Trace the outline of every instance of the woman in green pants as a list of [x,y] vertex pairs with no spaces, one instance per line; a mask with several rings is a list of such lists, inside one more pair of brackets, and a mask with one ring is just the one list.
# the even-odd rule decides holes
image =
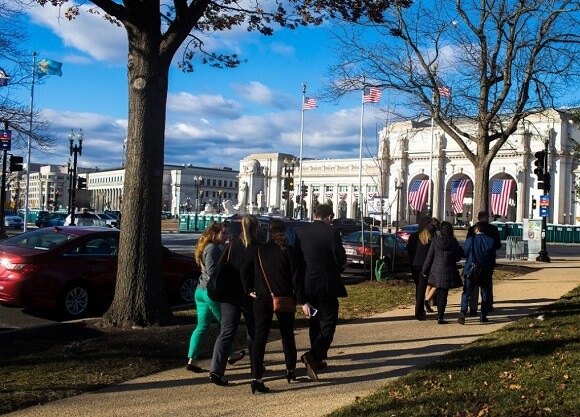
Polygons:
[[220,303],[213,301],[208,297],[207,290],[207,284],[210,278],[213,274],[218,263],[223,249],[223,245],[228,237],[227,232],[227,227],[223,224],[212,222],[209,227],[205,230],[200,238],[195,250],[195,259],[202,271],[195,293],[195,300],[197,308],[197,313],[198,323],[191,336],[188,355],[189,360],[186,369],[197,373],[205,372],[198,364],[198,356],[206,334],[213,318],[221,323]]

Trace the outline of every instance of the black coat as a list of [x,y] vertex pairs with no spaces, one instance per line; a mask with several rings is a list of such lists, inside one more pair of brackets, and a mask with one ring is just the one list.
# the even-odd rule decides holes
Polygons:
[[429,249],[431,245],[431,240],[426,244],[421,243],[419,236],[419,232],[415,232],[410,235],[406,248],[408,254],[411,261],[411,268],[422,268],[428,253]]
[[254,254],[242,268],[241,272],[243,289],[246,295],[256,291],[257,298],[264,300],[271,299],[271,295],[263,275],[258,256],[258,251],[262,262],[263,268],[275,296],[295,296],[299,304],[304,304],[304,286],[303,277],[300,271],[300,260],[299,256],[294,248],[283,250],[272,241],[257,248]]
[[234,238],[225,250],[229,250],[229,245],[231,245],[231,250],[229,254],[229,260],[233,266],[237,269],[238,273],[237,275],[231,277],[228,283],[229,285],[226,292],[226,295],[222,301],[234,304],[244,305],[248,303],[247,295],[244,291],[242,283],[241,271],[245,265],[253,259],[259,246],[259,242],[253,241],[247,248],[245,248],[240,238]]
[[341,272],[347,260],[339,230],[319,220],[315,221],[306,227],[302,227],[296,230],[295,246],[301,255],[304,263],[304,276],[305,296],[310,297],[346,297],[347,293],[341,277]]
[[429,285],[439,288],[445,289],[461,287],[461,279],[457,265],[457,262],[464,256],[463,251],[458,242],[457,239],[443,236],[437,236],[433,238],[422,270],[422,274],[427,276]]

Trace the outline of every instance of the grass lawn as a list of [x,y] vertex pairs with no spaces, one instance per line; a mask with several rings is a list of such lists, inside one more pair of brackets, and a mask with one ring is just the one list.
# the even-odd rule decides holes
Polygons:
[[[579,325],[577,318],[580,294],[576,292],[545,313],[546,320],[525,319],[442,359],[435,364],[400,380],[401,385],[383,390],[378,394],[336,414],[345,416],[374,415],[479,415],[446,410],[457,410],[460,403],[478,410],[490,409],[489,415],[504,415],[497,410],[526,410],[515,415],[548,415],[546,408],[554,410],[554,415],[579,415],[570,413],[560,414],[556,410],[578,410],[578,394],[571,396],[572,391],[578,392]],[[101,328],[96,321],[60,325],[0,335],[0,414],[101,388],[142,376],[185,365],[189,339],[195,324],[195,310],[176,312],[174,326],[135,329]],[[384,282],[366,282],[348,286],[349,297],[341,300],[340,321],[345,321],[368,316],[411,303],[414,296],[414,284],[407,278]],[[507,278],[524,274],[526,269],[498,269],[495,279]],[[215,334],[209,336],[202,353],[206,358],[210,356]],[[297,327],[306,327],[307,319],[297,313]],[[244,345],[243,331],[239,333],[239,347]],[[417,410],[424,410],[424,414],[416,414]]]

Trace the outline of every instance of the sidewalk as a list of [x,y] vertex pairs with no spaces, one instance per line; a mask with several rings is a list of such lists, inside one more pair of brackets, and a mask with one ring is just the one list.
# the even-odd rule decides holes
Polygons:
[[[93,417],[118,416],[245,416],[277,417],[283,415],[323,416],[332,411],[374,391],[390,380],[401,376],[436,359],[440,356],[535,311],[539,307],[553,302],[580,284],[580,259],[545,263],[524,264],[540,269],[522,277],[494,283],[495,310],[488,324],[480,324],[476,318],[468,318],[464,327],[456,323],[460,294],[459,290],[450,293],[446,317],[451,324],[437,325],[434,320],[416,321],[410,306],[339,326],[329,355],[328,368],[321,374],[319,383],[307,382],[303,366],[299,365],[297,373],[301,381],[288,385],[284,376],[281,343],[277,340],[267,346],[265,382],[273,391],[266,395],[251,395],[249,383],[249,361],[247,357],[236,365],[227,369],[226,378],[231,382],[229,387],[218,387],[207,382],[207,374],[193,374],[180,368],[129,381],[120,385],[8,414],[12,416],[78,416],[89,415]],[[300,354],[308,344],[308,333],[305,329],[297,332],[297,342]],[[204,361],[203,365],[207,370],[210,361]]]

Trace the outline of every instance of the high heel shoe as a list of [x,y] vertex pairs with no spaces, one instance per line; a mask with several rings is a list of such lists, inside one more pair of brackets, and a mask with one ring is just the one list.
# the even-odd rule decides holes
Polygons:
[[209,380],[216,385],[221,386],[227,386],[229,382],[226,380],[220,375],[212,372],[212,373],[209,374]]
[[266,387],[263,382],[260,382],[256,380],[252,380],[251,385],[251,390],[254,395],[256,391],[260,393],[268,393],[270,390],[270,388]]
[[289,383],[290,385],[291,381],[296,381],[296,379],[295,370],[286,370],[286,378],[288,383]]
[[434,311],[431,306],[430,304],[430,300],[425,300],[424,305],[425,305],[425,309],[427,312],[432,313]]
[[241,351],[235,353],[228,358],[228,363],[229,365],[233,365],[237,362],[245,357],[245,350],[241,350]]

